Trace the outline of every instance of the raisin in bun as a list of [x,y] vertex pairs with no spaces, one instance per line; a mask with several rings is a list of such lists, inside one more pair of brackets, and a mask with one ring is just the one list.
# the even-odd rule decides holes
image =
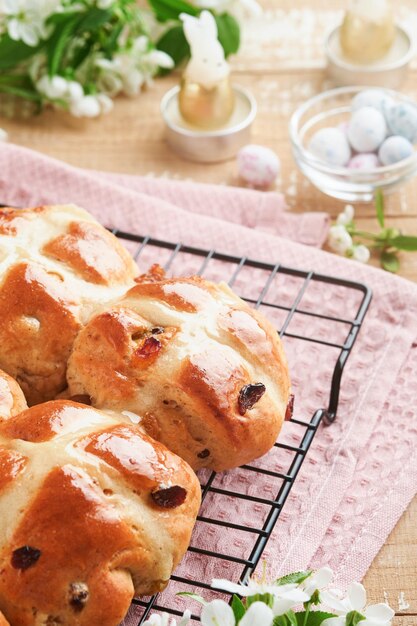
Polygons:
[[0,424],[0,609],[13,626],[117,626],[126,614],[134,594],[150,594],[162,590],[188,545],[200,502],[201,490],[195,474],[185,462],[146,435],[133,423],[121,424],[118,414],[107,413],[73,402],[60,400],[37,405]]
[[65,371],[72,344],[85,319],[89,317],[94,307],[121,296],[134,282],[137,271],[136,265],[119,241],[83,210],[73,205],[63,206],[46,206],[23,210],[0,208],[0,367],[18,380],[30,405],[53,398],[65,387]]
[[216,285],[199,277],[166,279],[155,269],[145,276],[113,307],[93,317],[76,338],[67,371],[70,393],[89,395],[94,406],[120,410],[127,409],[141,415],[143,428],[195,468],[207,467],[222,470],[238,466],[264,454],[273,446],[284,419],[290,392],[289,374],[282,346],[276,331],[262,315],[251,309],[224,284]]
[[15,415],[28,408],[27,406],[23,392],[15,380],[9,376],[4,372],[0,370],[0,423],[14,415]]

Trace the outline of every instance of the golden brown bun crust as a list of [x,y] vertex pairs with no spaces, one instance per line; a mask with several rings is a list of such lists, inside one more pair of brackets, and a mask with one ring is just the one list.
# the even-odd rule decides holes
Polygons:
[[0,422],[7,419],[12,416],[16,415],[27,408],[26,400],[21,389],[15,380],[9,376],[4,372],[0,370]]
[[[290,385],[287,364],[277,332],[262,315],[252,310],[225,285],[216,285],[197,277],[181,279],[163,279],[153,270],[148,283],[146,276],[138,278],[138,284],[113,308],[92,318],[76,339],[67,374],[71,394],[88,394],[95,406],[120,410],[127,409],[141,415],[143,428],[188,462],[193,468],[208,467],[218,470],[234,467],[250,461],[266,453],[275,442],[283,421],[290,392]],[[239,400],[247,386],[264,384],[267,391],[245,409]]]
[[0,507],[5,509],[0,521],[0,609],[13,626],[65,625],[70,626],[117,626],[126,614],[134,594],[147,595],[162,590],[188,546],[201,498],[201,490],[196,476],[186,463],[143,433],[136,424],[119,424],[120,415],[102,412],[70,401],[55,401],[34,407],[0,424]]
[[86,212],[72,205],[60,206],[47,206],[21,210],[6,208],[0,209],[0,337],[0,366],[20,383],[30,405],[54,398],[66,385],[66,365],[77,332],[94,309],[122,295],[133,284],[137,271],[136,265],[119,241],[101,226]]
[[1,613],[0,614],[0,626],[10,626],[9,622],[7,622],[7,621]]

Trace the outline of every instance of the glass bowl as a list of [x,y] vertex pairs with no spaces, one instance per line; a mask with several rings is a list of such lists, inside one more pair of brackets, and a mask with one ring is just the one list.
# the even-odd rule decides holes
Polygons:
[[[417,152],[406,159],[392,165],[365,170],[356,170],[329,165],[320,160],[307,149],[311,138],[315,132],[324,127],[336,127],[346,122],[350,119],[352,99],[360,92],[369,88],[359,87],[345,87],[332,90],[323,93],[310,99],[299,107],[292,116],[290,123],[290,136],[294,158],[299,168],[315,187],[329,196],[348,202],[373,202],[376,190],[380,189],[387,193],[395,190],[417,174]],[[387,89],[382,90],[399,102],[410,103],[416,107],[415,101],[401,93]]]

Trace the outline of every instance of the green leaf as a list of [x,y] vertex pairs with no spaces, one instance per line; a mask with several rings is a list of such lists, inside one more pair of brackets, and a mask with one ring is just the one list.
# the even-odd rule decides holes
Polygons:
[[385,223],[385,219],[384,215],[385,211],[384,203],[385,205],[383,192],[379,189],[376,191],[375,198],[376,214],[378,222],[381,228],[384,228]]
[[[167,31],[159,40],[156,45],[158,49],[167,53],[173,60],[176,68],[185,58],[190,56],[190,48],[184,34],[182,26],[178,25]],[[161,68],[160,74],[166,74],[171,70],[165,70]]]
[[78,16],[74,17],[73,14],[67,21],[62,24],[60,28],[56,28],[55,32],[49,40],[47,45],[48,57],[48,72],[51,77],[57,74],[63,54],[64,54],[65,48],[74,33],[75,25],[80,20]]
[[115,26],[114,26],[111,32],[108,36],[103,46],[104,51],[110,59],[112,55],[117,49],[119,44],[118,41],[121,34],[125,26],[122,22]]
[[290,625],[291,626],[298,626],[296,615],[292,610],[288,610],[286,614],[287,619]]
[[246,598],[246,607],[249,608],[249,606],[255,602],[260,602],[264,603],[270,607],[272,608],[272,607],[274,603],[274,597],[272,594],[268,593],[263,593],[265,594],[255,594]]
[[196,17],[201,11],[184,0],[149,0],[149,3],[159,21],[178,20],[181,13],[187,13]]
[[282,616],[278,616],[274,617],[272,624],[272,626],[288,626],[288,621],[285,615],[280,615]]
[[394,273],[398,272],[400,266],[400,262],[397,255],[393,252],[383,251],[381,254],[381,266],[387,271]]
[[399,250],[408,251],[417,251],[417,236],[411,236],[399,235],[389,240],[389,245],[394,247]]
[[246,611],[245,606],[237,595],[233,595],[231,606],[232,609],[235,617],[236,625],[241,619]]
[[43,42],[36,47],[29,46],[21,41],[14,41],[5,33],[0,39],[0,71],[8,70],[16,66],[25,60],[36,54],[44,44]]
[[110,21],[113,15],[112,11],[108,9],[106,10],[92,7],[79,22],[76,29],[76,33],[89,32],[96,30],[101,26],[106,23]]
[[95,43],[94,38],[88,38],[84,44],[77,49],[74,53],[72,57],[71,65],[74,70],[78,68],[86,59],[90,53]]
[[227,13],[219,15],[215,15],[218,31],[218,38],[224,50],[226,57],[237,52],[240,46],[240,28],[238,23],[234,17]]
[[297,625],[300,626],[320,626],[324,620],[328,619],[336,616],[330,613],[319,611],[313,611],[309,613],[306,623],[304,625],[304,621],[306,616],[306,612],[299,612],[295,614],[297,621]]
[[350,611],[346,616],[346,626],[356,626],[362,621],[366,619],[363,615],[356,611]]
[[43,102],[42,101],[42,97],[38,92],[33,89],[18,86],[3,84],[3,82],[0,86],[0,93],[6,93],[29,100],[39,103]]
[[311,569],[310,571],[305,571],[295,572],[282,577],[276,580],[275,584],[281,585],[292,584],[300,584],[309,577],[312,573]]
[[204,598],[197,594],[190,592],[179,592],[175,595],[180,596],[188,597],[204,605],[207,605],[208,603]]

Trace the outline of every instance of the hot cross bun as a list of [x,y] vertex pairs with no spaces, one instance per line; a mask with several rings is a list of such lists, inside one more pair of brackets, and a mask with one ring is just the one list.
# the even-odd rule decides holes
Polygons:
[[128,409],[141,415],[143,429],[183,458],[194,468],[208,467],[219,470],[235,467],[265,454],[275,442],[285,416],[290,394],[290,384],[287,364],[281,343],[276,331],[263,316],[251,309],[224,284],[216,285],[199,277],[168,279],[154,271],[145,277],[113,306],[94,316],[78,335],[69,362],[67,374],[70,394],[88,394],[94,406],[117,410]]
[[40,404],[0,423],[0,610],[13,626],[117,626],[126,614],[134,594],[147,595],[162,590],[188,545],[200,502],[201,490],[195,474],[184,461],[145,434],[125,416],[99,410],[73,402],[61,400]]
[[136,265],[120,242],[83,210],[73,205],[61,206],[45,206],[23,210],[0,208],[0,367],[18,380],[30,405],[54,398],[66,385],[65,371],[67,362],[75,337],[95,306],[119,297],[132,285],[137,272]]

